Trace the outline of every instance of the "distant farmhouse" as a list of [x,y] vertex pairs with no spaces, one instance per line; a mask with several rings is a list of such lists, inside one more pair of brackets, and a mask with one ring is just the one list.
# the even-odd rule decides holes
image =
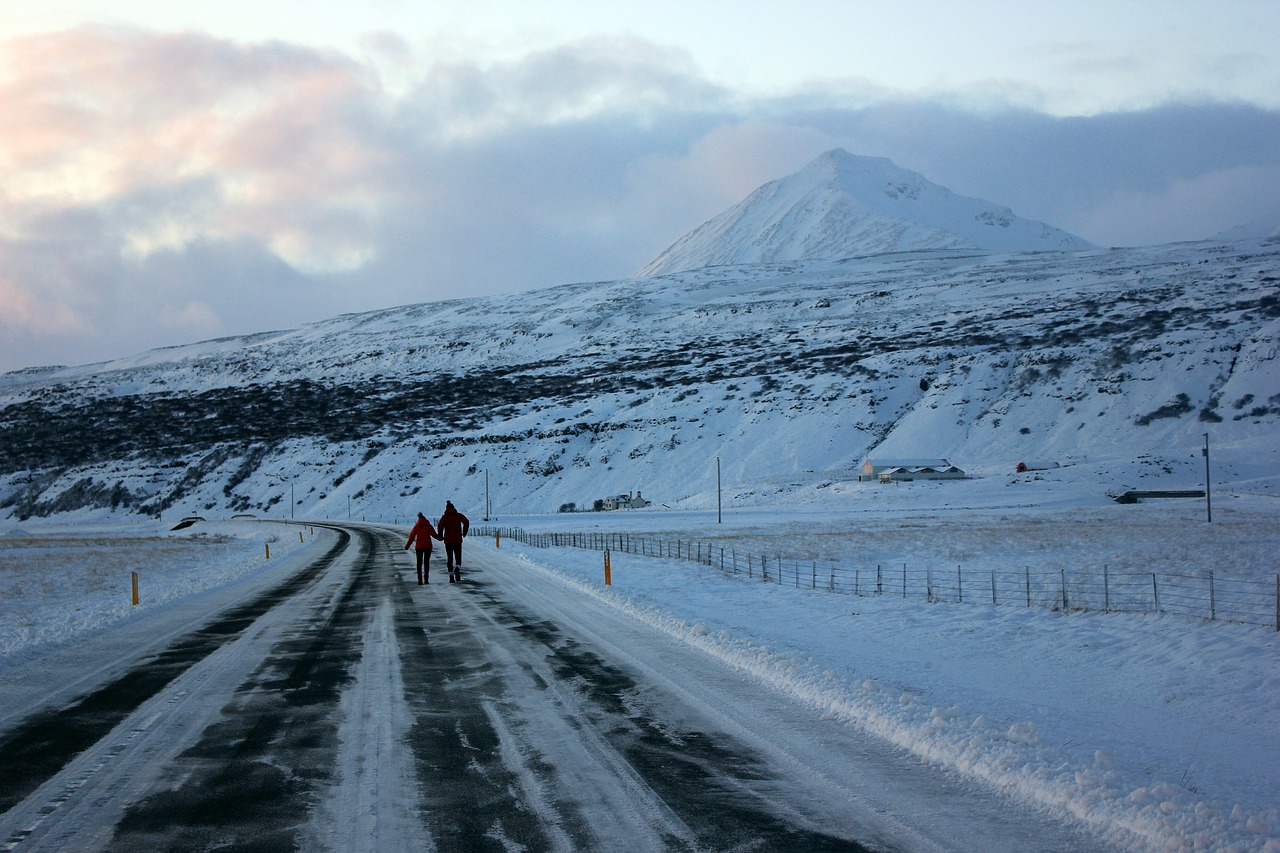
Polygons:
[[916,480],[940,480],[965,479],[965,472],[944,459],[875,459],[867,458],[858,477],[859,482],[876,481],[884,483],[893,482],[906,482]]
[[641,493],[638,489],[634,496],[626,494],[608,497],[596,503],[600,510],[607,511],[622,509],[640,509],[650,506],[651,502],[642,497]]

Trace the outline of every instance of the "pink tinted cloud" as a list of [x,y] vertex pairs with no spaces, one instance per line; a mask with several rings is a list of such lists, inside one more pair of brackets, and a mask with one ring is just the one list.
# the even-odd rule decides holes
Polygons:
[[83,330],[87,325],[83,317],[66,304],[58,300],[45,298],[9,276],[0,275],[0,326],[13,330],[25,329],[44,334],[65,334]]
[[0,77],[0,180],[22,169],[24,194],[33,201],[87,203],[201,177],[213,177],[241,199],[275,205],[305,202],[325,193],[367,192],[363,185],[380,162],[366,104],[377,95],[363,81],[361,68],[345,59],[276,43],[242,46],[196,34],[157,35],[129,29],[83,29],[11,40],[5,48],[9,60]]

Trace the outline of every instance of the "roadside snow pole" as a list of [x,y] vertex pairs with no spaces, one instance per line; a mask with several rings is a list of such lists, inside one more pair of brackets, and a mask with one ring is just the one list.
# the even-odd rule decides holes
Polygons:
[[501,537],[500,530],[495,530],[495,548],[500,548],[500,539]]
[[131,572],[132,592],[132,604],[136,607],[139,603],[139,590],[138,575],[136,571]]
[[611,586],[611,576],[610,553],[607,549],[604,552],[604,578],[606,586]]
[[270,559],[270,552],[269,543],[264,543],[265,553],[265,559]]
[[299,538],[300,544],[303,544],[304,542],[303,534],[301,530],[299,532]]

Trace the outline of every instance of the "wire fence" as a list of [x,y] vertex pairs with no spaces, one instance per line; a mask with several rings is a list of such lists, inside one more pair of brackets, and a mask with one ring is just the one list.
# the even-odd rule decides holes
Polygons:
[[1268,626],[1280,632],[1280,577],[1247,578],[1210,570],[1198,573],[1122,570],[1105,567],[1100,570],[1038,570],[1029,566],[1011,570],[966,570],[962,565],[914,567],[903,564],[850,565],[834,560],[808,560],[702,542],[664,539],[620,533],[530,533],[518,528],[476,527],[472,533],[510,539],[535,547],[568,547],[690,561],[758,582],[858,596],[891,596],[940,603],[1036,606],[1062,611],[1095,611],[1177,615],[1196,619]]

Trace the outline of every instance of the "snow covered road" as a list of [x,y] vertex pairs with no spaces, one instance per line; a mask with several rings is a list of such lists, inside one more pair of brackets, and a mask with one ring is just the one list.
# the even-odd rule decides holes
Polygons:
[[419,588],[399,530],[354,524],[338,530],[292,571],[213,616],[203,615],[120,670],[105,671],[96,653],[84,657],[102,676],[70,697],[65,680],[50,684],[28,714],[0,716],[0,844],[6,850],[678,850],[1100,850],[1050,820],[916,761],[851,727],[829,720],[596,598],[489,546],[467,544],[464,584],[449,585],[437,554],[435,581]]

